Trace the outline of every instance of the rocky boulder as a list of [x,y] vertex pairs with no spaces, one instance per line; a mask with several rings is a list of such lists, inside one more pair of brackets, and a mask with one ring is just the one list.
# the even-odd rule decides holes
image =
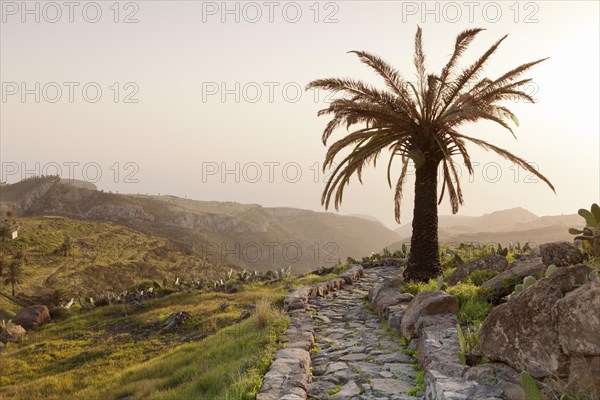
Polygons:
[[569,371],[569,386],[581,388],[593,393],[600,394],[600,279],[596,278],[568,294],[558,302],[558,338],[562,351],[568,355],[570,360]]
[[403,281],[399,278],[387,280],[380,284],[375,286],[369,291],[368,296],[369,300],[372,302],[379,296],[381,292],[385,292],[386,291],[391,290],[391,292],[400,292],[400,287]]
[[560,344],[566,354],[576,354],[600,356],[600,279],[593,279],[593,280],[574,290],[558,301],[558,331]]
[[568,375],[568,357],[560,346],[558,325],[560,319],[558,303],[567,294],[587,283],[591,269],[583,264],[568,268],[560,268],[548,278],[542,279],[521,292],[513,294],[508,302],[494,308],[483,323],[479,337],[479,342],[483,355],[490,360],[504,362],[518,371],[526,370],[536,378]]
[[36,328],[45,324],[51,320],[51,319],[48,307],[44,305],[35,305],[24,308],[13,318],[13,323],[21,326],[28,331]]
[[548,266],[553,264],[558,267],[564,267],[584,262],[584,256],[574,244],[564,241],[560,242],[547,243],[539,246],[540,255],[545,266]]
[[22,326],[9,323],[5,328],[4,326],[0,328],[0,342],[5,344],[9,342],[19,343],[25,339],[26,335],[26,330]]
[[535,275],[542,273],[547,269],[540,257],[535,257],[516,261],[509,267],[509,269],[499,274],[482,285],[481,288],[487,288],[491,290],[495,299],[499,299],[512,293],[516,284],[521,282],[526,276]]
[[424,321],[434,316],[445,314],[455,315],[459,309],[459,302],[455,297],[442,291],[429,291],[418,294],[409,304],[405,312],[401,322],[401,333],[409,340],[419,336],[420,332],[419,327],[430,325]]
[[414,295],[407,293],[401,293],[400,288],[402,281],[401,279],[394,279],[375,286],[369,293],[369,300],[370,298],[369,308],[377,313],[385,319],[388,319],[391,308],[400,305],[405,305],[412,301]]
[[446,280],[449,285],[454,285],[466,279],[473,271],[486,269],[501,272],[505,271],[508,267],[508,260],[503,256],[495,254],[490,254],[472,262],[466,263],[457,268],[455,272]]

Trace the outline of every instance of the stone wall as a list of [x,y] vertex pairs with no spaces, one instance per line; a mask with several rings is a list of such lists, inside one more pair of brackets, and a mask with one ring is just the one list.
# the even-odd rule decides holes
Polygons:
[[396,330],[409,340],[411,348],[418,349],[419,361],[425,372],[426,400],[461,400],[470,399],[493,400],[508,399],[513,400],[524,399],[524,394],[518,383],[519,379],[518,373],[508,366],[498,363],[469,367],[460,363],[457,355],[460,349],[456,330],[458,305],[457,299],[443,291],[432,291],[421,293],[413,298],[410,294],[400,294],[400,280],[386,282],[372,289],[369,295],[370,307],[387,322],[389,327]]
[[311,378],[311,359],[309,351],[314,341],[314,330],[311,316],[308,311],[308,301],[309,297],[323,296],[357,280],[363,275],[363,267],[359,265],[352,265],[336,278],[311,286],[303,287],[290,291],[284,299],[284,311],[290,316],[290,325],[283,338],[285,347],[276,352],[272,363],[263,380],[263,385],[256,400],[303,400],[307,399],[308,384]]

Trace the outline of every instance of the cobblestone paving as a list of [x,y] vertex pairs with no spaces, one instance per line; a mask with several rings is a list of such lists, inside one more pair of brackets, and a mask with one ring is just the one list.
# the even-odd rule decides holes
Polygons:
[[423,399],[423,392],[407,394],[416,387],[414,379],[417,375],[416,364],[412,357],[405,354],[406,348],[400,345],[398,337],[393,337],[380,322],[377,316],[367,308],[365,300],[369,290],[375,285],[398,275],[398,269],[394,267],[379,267],[366,270],[363,278],[354,285],[346,285],[344,289],[331,293],[324,298],[317,297],[309,299],[309,304],[316,312],[314,323],[316,339],[312,352],[313,378],[308,391],[309,399],[325,400],[330,399],[387,399],[396,400]]

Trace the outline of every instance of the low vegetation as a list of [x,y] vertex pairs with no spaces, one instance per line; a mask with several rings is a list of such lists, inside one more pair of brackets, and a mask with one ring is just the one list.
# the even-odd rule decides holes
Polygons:
[[[63,284],[65,278],[91,274],[93,279],[77,282],[84,294],[113,290],[112,283],[119,282],[130,290],[156,293],[140,302],[123,302],[93,307],[89,302],[77,303],[53,318],[52,322],[28,334],[25,342],[4,344],[0,349],[0,398],[139,399],[253,399],[262,384],[262,377],[270,365],[273,353],[280,346],[279,339],[290,322],[281,311],[285,294],[289,288],[320,282],[331,278],[345,269],[345,265],[320,270],[302,277],[293,276],[288,268],[261,275],[265,280],[252,280],[253,272],[228,269],[210,270],[212,280],[224,280],[223,287],[211,288],[210,279],[184,273],[183,268],[193,266],[194,258],[167,241],[112,224],[69,220],[65,218],[26,218],[18,220],[24,228],[19,240],[5,241],[2,249],[5,260],[17,259],[20,250],[25,249],[23,281],[16,286],[18,295],[13,298],[5,284],[0,295],[0,318],[9,320],[22,307],[24,298],[35,298],[44,292],[46,301],[57,303],[73,295],[69,285],[64,292],[50,282]],[[134,262],[146,259],[156,273],[165,273],[167,277],[158,284],[160,275],[147,275],[126,268],[127,260]],[[113,265],[111,273],[94,275],[98,270],[85,265],[92,258],[106,267]],[[165,321],[175,314],[185,315],[182,323],[165,326]],[[206,287],[199,287],[198,282],[207,282]],[[175,264],[174,272],[168,269]]]

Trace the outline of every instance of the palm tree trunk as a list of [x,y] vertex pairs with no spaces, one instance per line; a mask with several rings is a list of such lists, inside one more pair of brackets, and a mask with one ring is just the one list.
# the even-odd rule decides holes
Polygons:
[[441,269],[439,256],[438,233],[437,194],[437,170],[439,162],[428,160],[416,171],[414,209],[410,254],[407,266],[403,274],[405,280],[425,282],[440,275]]

